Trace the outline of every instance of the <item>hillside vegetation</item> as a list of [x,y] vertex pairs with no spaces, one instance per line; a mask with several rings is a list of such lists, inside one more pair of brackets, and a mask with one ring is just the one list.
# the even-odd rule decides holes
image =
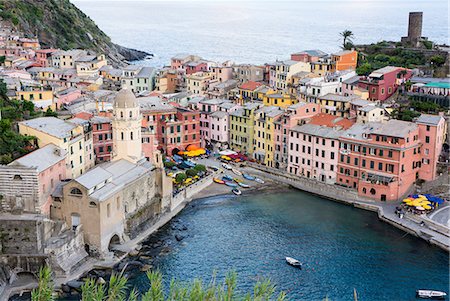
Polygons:
[[51,47],[65,49],[80,48],[105,53],[113,63],[120,64],[124,59],[129,60],[142,59],[149,54],[144,52],[128,49],[112,43],[110,39],[91,19],[68,0],[0,0],[0,16],[5,21],[10,23],[11,27],[21,32],[28,37],[38,37],[43,47]]

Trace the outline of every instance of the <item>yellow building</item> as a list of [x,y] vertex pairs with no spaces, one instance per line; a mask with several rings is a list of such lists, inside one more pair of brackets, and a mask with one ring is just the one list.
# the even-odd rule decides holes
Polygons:
[[335,94],[329,93],[322,96],[317,97],[317,103],[320,104],[322,113],[330,114],[335,116],[339,116],[345,118],[349,118],[350,114],[351,102],[357,99],[360,99],[360,97],[356,95],[352,95],[346,96]]
[[190,93],[203,96],[206,92],[212,79],[212,77],[211,73],[207,72],[197,72],[187,76],[187,89]]
[[47,110],[49,108],[53,110],[54,112],[56,109],[56,104],[54,103],[54,99],[53,92],[50,90],[47,91],[39,89],[32,89],[34,90],[26,91],[16,91],[16,98],[22,101],[32,101],[36,108],[43,110]]
[[23,135],[37,137],[35,142],[38,147],[42,147],[48,144],[52,143],[61,148],[67,151],[66,166],[67,164],[67,178],[74,178],[84,173],[93,166],[95,161],[92,142],[92,133],[87,131],[84,127],[78,124],[72,122],[68,122],[54,117],[42,117],[25,121],[19,122],[19,132]]
[[63,68],[75,68],[75,61],[79,58],[88,54],[85,50],[75,49],[71,49],[73,50],[63,50],[55,52],[52,56],[52,63],[53,67],[65,69]]
[[254,119],[255,123],[254,127],[253,148],[253,157],[258,161],[270,167],[274,167],[274,150],[275,128],[274,122],[284,113],[284,109],[280,107],[274,106],[265,106],[254,112],[256,113]]
[[250,155],[254,154],[253,153],[253,141],[255,120],[254,119],[255,115],[255,111],[263,106],[257,103],[256,103],[246,103],[243,107],[231,113],[230,114],[229,123],[230,121],[230,148],[241,151]]
[[324,59],[316,62],[312,62],[311,65],[311,72],[318,76],[324,76],[327,74],[332,73],[336,71],[335,64],[329,59]]
[[263,104],[266,106],[278,106],[284,108],[285,108],[291,105],[298,103],[298,101],[295,96],[288,93],[283,93],[279,91],[269,90],[263,97]]

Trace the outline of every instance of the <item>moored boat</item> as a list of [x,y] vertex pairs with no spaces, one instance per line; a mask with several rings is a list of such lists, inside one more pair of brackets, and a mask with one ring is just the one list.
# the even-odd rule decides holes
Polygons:
[[241,174],[243,173],[238,170],[233,168],[232,171],[234,173],[237,175],[240,175],[238,176],[243,175]]
[[416,291],[416,296],[420,298],[431,299],[445,299],[445,298],[447,295],[447,293],[442,291],[430,290],[422,290],[420,289]]
[[295,259],[290,257],[286,257],[286,262],[290,265],[294,267],[300,268],[300,269],[302,268],[302,264],[297,260]]
[[222,178],[222,180],[227,181],[233,181],[233,178],[229,175],[224,175]]
[[257,183],[264,184],[265,183],[264,180],[263,180],[259,178],[255,178],[255,180]]
[[235,188],[231,191],[236,195],[241,195],[242,193],[239,189]]
[[247,184],[242,182],[238,182],[238,185],[241,187],[245,188],[249,188],[251,186]]
[[237,183],[239,183],[243,181],[237,178],[233,178],[233,181]]
[[222,180],[217,178],[213,178],[213,181],[216,183],[220,184],[224,184],[225,182]]
[[248,180],[252,180],[251,181],[255,180],[255,177],[252,176],[248,174],[243,174],[243,177]]
[[229,186],[230,187],[234,187],[234,188],[238,186],[237,184],[229,181],[225,181],[225,185]]

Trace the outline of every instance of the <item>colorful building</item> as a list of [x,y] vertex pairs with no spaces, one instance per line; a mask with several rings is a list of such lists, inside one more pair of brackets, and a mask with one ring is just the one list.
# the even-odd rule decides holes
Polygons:
[[350,70],[348,69],[354,70],[356,69],[357,63],[358,54],[357,51],[353,50],[344,50],[337,53],[332,54],[331,56],[331,60],[334,65],[335,65],[334,69],[337,71]]
[[284,111],[281,107],[271,106],[263,106],[263,107],[255,111],[254,122],[253,149],[253,155],[254,159],[263,164],[270,167],[275,167],[274,156],[275,147],[274,143],[275,139],[275,123],[279,117],[280,118]]
[[208,89],[209,85],[212,80],[212,75],[208,72],[198,72],[187,76],[186,78],[187,82],[187,91],[195,95],[199,95],[201,96],[205,95]]
[[95,116],[90,119],[90,121],[92,124],[93,146],[96,159],[96,163],[106,162],[111,160],[112,153],[113,149],[112,129],[111,118],[103,116]]
[[295,126],[289,131],[288,149],[289,157],[287,171],[292,174],[313,179],[331,184],[335,183],[337,170],[339,147],[339,137],[353,124],[350,120],[322,113],[314,116],[305,124]]
[[59,147],[67,152],[66,164],[68,165],[66,178],[73,178],[78,176],[85,172],[93,166],[95,159],[93,151],[91,133],[85,133],[85,128],[81,125],[69,122],[53,117],[42,117],[25,121],[19,122],[19,132],[23,135],[36,137],[35,144],[41,148],[51,143]]
[[390,97],[396,92],[398,87],[404,83],[410,78],[412,74],[410,70],[404,68],[398,67],[389,66],[373,71],[369,76],[361,78],[358,86],[369,91],[369,100],[377,100],[384,101]]
[[244,153],[251,155],[253,154],[253,142],[255,122],[255,111],[262,107],[262,104],[248,102],[230,114],[230,140],[230,147],[235,150],[241,151]]
[[298,99],[293,95],[288,93],[284,93],[279,91],[269,90],[264,94],[263,99],[263,104],[266,106],[276,106],[280,107],[285,108],[294,104],[298,103]]
[[275,126],[274,156],[275,162],[275,167],[280,169],[287,170],[288,160],[288,143],[289,133],[291,129],[301,123],[315,115],[320,113],[320,105],[313,103],[309,103],[299,102],[299,103],[289,106],[278,120],[274,122]]
[[413,184],[420,177],[422,141],[419,136],[419,127],[415,123],[396,120],[390,120],[384,123],[377,123],[355,124],[340,137],[339,161],[338,165],[337,184],[356,189],[361,197],[369,198],[382,201],[391,201],[398,200],[412,191]]
[[[434,180],[438,176],[437,169],[437,164],[439,161],[443,145],[446,141],[447,125],[443,116],[437,115],[421,114],[415,122],[419,128],[419,138],[422,143],[422,147],[421,151],[422,157],[422,165],[419,174],[420,179],[428,181]],[[444,163],[447,158],[443,158],[442,161]]]
[[8,165],[4,165],[0,166],[0,193],[2,197],[1,203],[4,210],[7,206],[10,210],[17,212],[21,211],[29,213],[38,213],[49,216],[50,212],[51,198],[51,194],[59,183],[66,178],[67,171],[66,160],[66,151],[51,143],[50,143],[12,162]]
[[291,54],[291,60],[305,62],[309,62],[309,63],[318,61],[322,58],[327,56],[328,54],[320,50],[316,49],[314,50],[305,50],[297,53]]
[[349,118],[350,114],[351,102],[360,98],[357,96],[352,95],[350,96],[345,96],[337,94],[329,93],[318,97],[317,100],[321,107],[322,113],[330,114],[336,116],[347,118]]

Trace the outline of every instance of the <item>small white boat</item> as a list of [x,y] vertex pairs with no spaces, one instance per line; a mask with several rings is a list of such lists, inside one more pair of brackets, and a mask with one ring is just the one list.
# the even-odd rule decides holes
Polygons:
[[259,178],[255,178],[255,180],[257,183],[264,184],[265,183],[264,180],[263,180]]
[[416,293],[417,297],[421,298],[432,299],[445,299],[445,298],[447,295],[447,293],[442,291],[430,290],[417,290]]
[[302,268],[302,264],[297,260],[295,259],[290,257],[286,257],[286,262],[290,265],[294,267],[300,268],[300,269]]
[[222,166],[224,168],[227,170],[231,170],[232,168],[229,164],[223,163]]
[[240,195],[243,193],[238,189],[236,188],[231,191],[236,195]]
[[251,186],[247,184],[242,182],[238,182],[238,185],[244,188],[248,188]]
[[232,171],[234,173],[237,175],[241,176],[242,174],[243,173],[238,170],[233,168]]

